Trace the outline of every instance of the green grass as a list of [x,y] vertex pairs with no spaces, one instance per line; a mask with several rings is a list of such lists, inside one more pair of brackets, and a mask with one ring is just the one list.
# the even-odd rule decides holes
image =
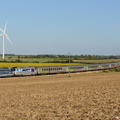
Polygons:
[[103,63],[107,63],[120,62],[120,59],[105,59],[103,60],[74,60],[74,62],[83,63],[96,64]]
[[[53,61],[58,61],[62,63],[62,62],[67,60],[67,58],[18,58],[18,56],[12,56],[11,60],[10,58],[9,60],[9,56],[5,56],[5,58],[3,61],[2,56],[0,56],[0,61],[2,62],[6,61],[8,64],[10,60],[11,62],[14,61],[19,60],[23,62],[21,63],[27,63],[25,62],[30,63],[38,63],[36,62],[41,63],[45,63],[46,62],[47,63]],[[72,59],[74,63],[83,64],[92,64],[107,63],[116,62],[120,62],[120,59],[111,59],[97,60],[75,60],[71,58],[71,61]]]

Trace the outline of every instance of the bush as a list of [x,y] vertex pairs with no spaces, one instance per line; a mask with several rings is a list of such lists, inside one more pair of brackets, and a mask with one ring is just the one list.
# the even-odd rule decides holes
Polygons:
[[19,59],[17,59],[13,62],[23,62]]

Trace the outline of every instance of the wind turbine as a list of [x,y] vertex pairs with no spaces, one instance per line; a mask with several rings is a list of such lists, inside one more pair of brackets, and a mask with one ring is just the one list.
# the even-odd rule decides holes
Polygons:
[[0,34],[0,36],[3,36],[3,60],[4,58],[4,38],[7,38],[10,43],[12,44],[12,43],[9,38],[7,34],[6,33],[7,21],[4,28],[4,29],[3,31],[0,27],[0,32],[1,30],[2,34]]

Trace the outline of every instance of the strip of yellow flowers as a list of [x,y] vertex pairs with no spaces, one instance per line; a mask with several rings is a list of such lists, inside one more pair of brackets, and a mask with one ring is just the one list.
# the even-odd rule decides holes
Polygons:
[[[60,66],[69,65],[69,63],[0,63],[0,67],[16,67],[29,66]],[[70,63],[70,65],[79,65],[81,64],[75,63]]]

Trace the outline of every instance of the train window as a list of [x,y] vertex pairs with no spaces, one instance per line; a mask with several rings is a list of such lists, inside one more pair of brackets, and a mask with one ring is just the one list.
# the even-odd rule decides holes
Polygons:
[[15,71],[15,68],[12,68],[11,71]]
[[45,71],[49,71],[49,69],[47,68],[42,69]]
[[34,69],[32,67],[31,72],[34,72]]

